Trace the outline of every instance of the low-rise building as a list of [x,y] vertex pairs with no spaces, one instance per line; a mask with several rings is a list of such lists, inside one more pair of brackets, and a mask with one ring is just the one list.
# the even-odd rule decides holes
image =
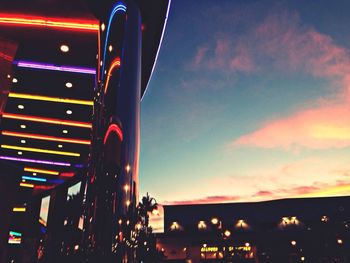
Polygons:
[[350,197],[330,197],[326,198],[308,198],[286,199],[262,202],[210,204],[186,205],[164,205],[164,233],[157,235],[157,249],[163,253],[166,261],[173,262],[253,262],[257,263],[324,262],[350,262],[350,227]]

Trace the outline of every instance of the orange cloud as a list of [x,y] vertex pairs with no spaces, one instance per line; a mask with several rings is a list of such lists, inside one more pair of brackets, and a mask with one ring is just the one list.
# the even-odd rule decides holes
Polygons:
[[306,110],[287,117],[268,122],[259,129],[249,134],[241,136],[233,142],[233,146],[251,146],[263,148],[282,148],[288,150],[292,150],[300,146],[314,149],[341,148],[350,146],[350,108],[346,105],[323,107]]

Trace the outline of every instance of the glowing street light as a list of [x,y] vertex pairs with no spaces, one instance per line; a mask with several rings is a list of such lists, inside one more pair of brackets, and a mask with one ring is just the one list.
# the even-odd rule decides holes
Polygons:
[[212,224],[217,225],[219,221],[218,218],[212,218],[211,221]]
[[225,238],[226,237],[230,237],[231,233],[229,230],[226,230],[224,233]]

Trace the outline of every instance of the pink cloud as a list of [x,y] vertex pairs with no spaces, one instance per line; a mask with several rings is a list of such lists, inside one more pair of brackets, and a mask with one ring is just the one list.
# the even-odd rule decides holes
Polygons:
[[206,54],[208,51],[208,47],[201,47],[199,48],[198,48],[194,61],[194,65],[198,66],[199,65],[202,63],[203,63],[204,57],[205,59]]
[[341,148],[350,146],[350,90],[350,56],[348,50],[335,44],[331,37],[320,33],[311,28],[301,26],[297,15],[282,14],[270,16],[260,25],[255,30],[253,38],[260,44],[259,51],[272,58],[275,68],[287,70],[294,70],[308,73],[316,77],[321,77],[330,84],[330,90],[334,93],[328,98],[323,98],[322,103],[315,101],[309,104],[317,105],[283,117],[268,121],[256,130],[250,133],[241,136],[229,144],[233,146],[247,146],[265,148],[282,148],[288,150],[293,150],[305,147],[314,149]]
[[273,192],[264,190],[260,190],[262,191],[259,191],[252,196],[255,197],[265,197],[270,198],[268,197],[272,198],[273,194]]
[[216,203],[232,202],[240,200],[240,197],[238,196],[226,195],[218,196],[207,196],[202,198],[187,200],[169,201],[165,201],[164,204],[169,205],[177,205],[196,204]]
[[219,37],[216,41],[215,45],[210,46],[208,45],[199,47],[195,56],[192,63],[192,69],[198,69],[215,70],[219,70],[232,73],[240,72],[241,73],[248,73],[252,72],[256,70],[256,66],[250,53],[250,50],[241,43],[234,43],[226,37]]
[[241,44],[240,44],[235,47],[236,55],[232,58],[231,59],[229,63],[230,68],[232,71],[247,72],[252,72],[256,70],[256,66],[247,48]]

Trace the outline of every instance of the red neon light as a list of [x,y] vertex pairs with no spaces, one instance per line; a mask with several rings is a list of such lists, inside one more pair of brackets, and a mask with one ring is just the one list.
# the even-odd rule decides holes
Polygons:
[[60,176],[65,177],[72,177],[76,174],[73,172],[66,172],[64,173],[60,173]]
[[112,72],[116,67],[120,67],[121,64],[120,59],[121,58],[116,58],[112,63],[108,71],[105,87],[104,92],[106,94],[108,88],[109,82],[110,77],[112,76]]
[[0,58],[2,58],[10,62],[12,62],[13,58],[12,56],[7,55],[4,53],[0,52]]
[[50,136],[39,135],[37,134],[23,133],[7,131],[1,131],[2,135],[18,137],[24,138],[35,139],[52,141],[65,142],[70,143],[83,144],[90,145],[90,141],[88,140],[74,139],[70,138],[66,138]]
[[94,21],[90,20],[72,20],[61,18],[53,18],[43,17],[31,16],[27,16],[20,14],[8,15],[10,14],[0,14],[0,24],[8,25],[21,26],[26,26],[41,27],[61,29],[72,30],[91,31],[95,32],[99,30],[99,25]]
[[34,189],[47,190],[53,189],[55,186],[48,186],[40,185],[36,185],[35,184]]
[[116,124],[111,124],[108,129],[104,138],[104,144],[105,144],[111,132],[113,132],[117,134],[121,142],[122,140],[123,142],[123,133],[119,126]]
[[87,123],[74,121],[69,121],[57,119],[47,118],[32,116],[27,115],[23,115],[7,113],[3,113],[3,118],[16,119],[28,121],[38,122],[54,124],[71,126],[78,127],[88,128],[92,128],[92,124],[91,123]]

